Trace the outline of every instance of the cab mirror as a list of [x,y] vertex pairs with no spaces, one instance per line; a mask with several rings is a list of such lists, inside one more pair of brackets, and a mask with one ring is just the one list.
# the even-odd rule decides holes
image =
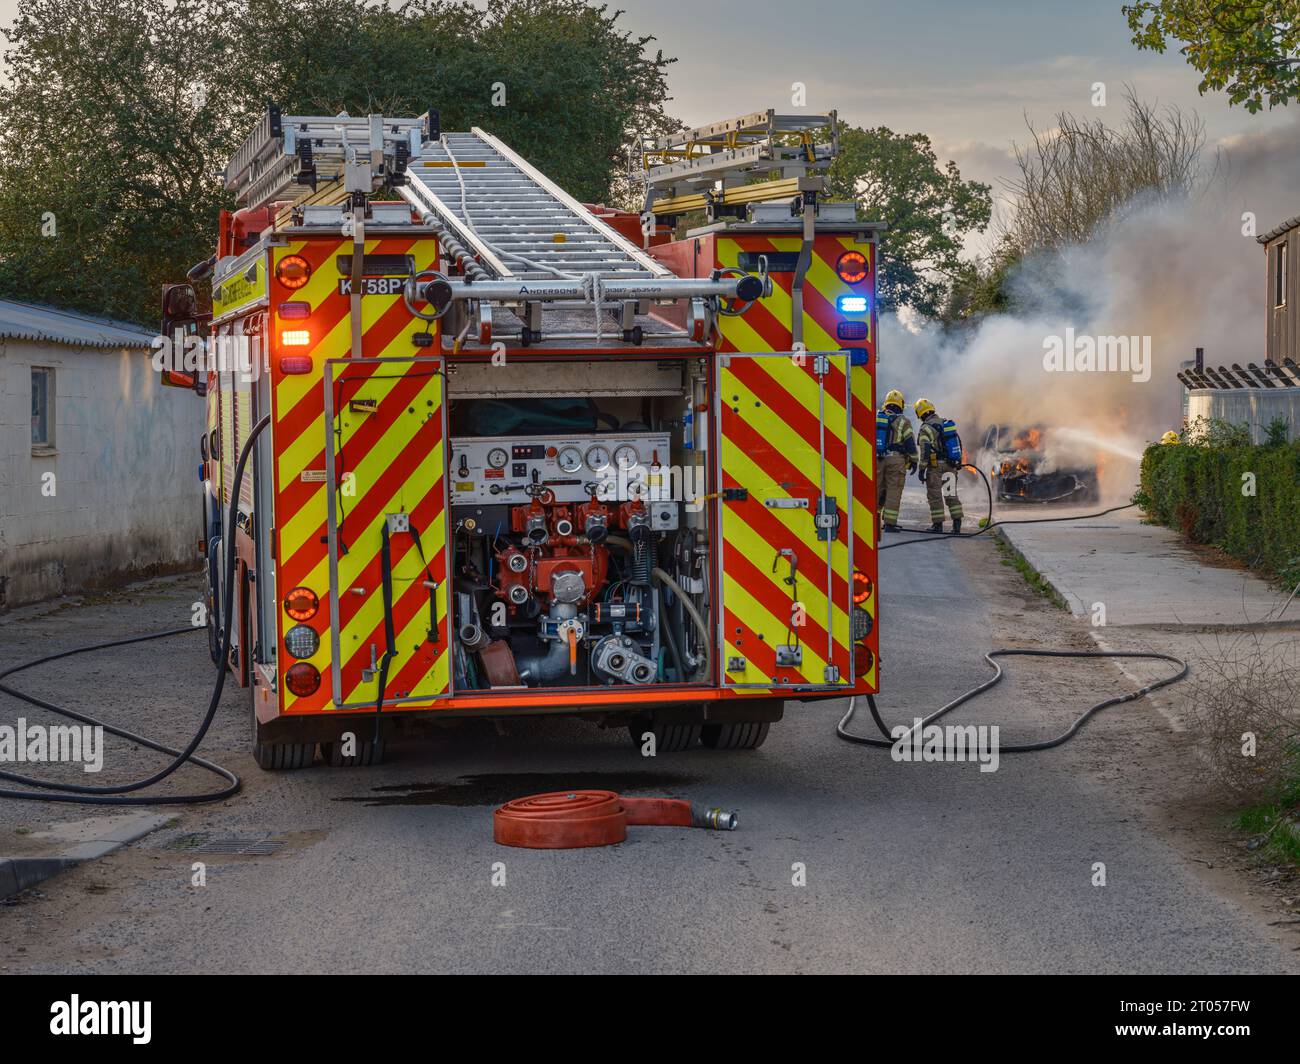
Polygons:
[[189,284],[169,284],[163,286],[162,303],[162,319],[161,332],[165,335],[170,335],[179,327],[197,323],[200,317],[196,295],[193,286]]
[[[184,336],[198,334],[211,315],[200,312],[193,284],[168,284],[163,286],[161,312],[161,334],[177,340]],[[206,381],[201,374],[197,374],[168,369],[162,372],[161,381],[164,386],[184,388],[195,391],[202,396],[206,394]]]
[[194,374],[170,370],[164,370],[161,375],[161,382],[164,386],[184,388],[198,391],[198,382]]

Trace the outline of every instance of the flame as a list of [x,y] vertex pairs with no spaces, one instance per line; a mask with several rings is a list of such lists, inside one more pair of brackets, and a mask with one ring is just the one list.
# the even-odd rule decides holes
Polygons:
[[1042,430],[1038,428],[1029,428],[1013,438],[1010,446],[1015,450],[1040,450],[1042,446]]

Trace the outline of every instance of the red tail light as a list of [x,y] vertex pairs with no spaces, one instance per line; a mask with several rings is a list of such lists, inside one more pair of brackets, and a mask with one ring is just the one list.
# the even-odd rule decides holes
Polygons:
[[312,359],[308,356],[284,356],[279,359],[279,367],[282,374],[291,375],[297,375],[311,373],[313,366]]
[[873,589],[872,581],[862,572],[855,570],[853,574],[853,602],[859,605],[867,601],[871,596]]
[[290,692],[299,697],[307,696],[316,692],[320,686],[321,678],[319,671],[313,666],[305,662],[300,661],[289,668],[285,675],[285,684]]
[[868,675],[874,666],[875,662],[874,656],[871,650],[865,646],[858,644],[854,649],[854,673],[856,678]]
[[310,264],[306,259],[298,255],[290,255],[281,259],[276,267],[276,276],[279,282],[286,288],[293,290],[303,287],[309,281],[312,271]]
[[284,603],[285,612],[293,619],[297,621],[306,621],[315,616],[319,607],[319,599],[315,592],[308,588],[300,586],[293,589],[285,596]]
[[858,284],[868,277],[868,262],[866,257],[863,253],[856,251],[847,251],[838,258],[836,265],[836,272],[843,281],[848,284]]

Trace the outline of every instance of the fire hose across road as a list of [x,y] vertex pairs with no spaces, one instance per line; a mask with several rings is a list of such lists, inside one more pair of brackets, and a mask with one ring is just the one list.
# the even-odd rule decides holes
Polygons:
[[[218,801],[235,795],[242,785],[235,772],[195,755],[214,718],[223,691],[227,669],[218,669],[209,704],[198,729],[182,751],[26,693],[2,683],[7,677],[48,662],[83,653],[198,631],[193,628],[177,628],[85,646],[24,662],[0,672],[0,692],[80,723],[103,727],[104,731],[173,757],[171,763],[146,778],[125,784],[95,787],[53,783],[0,770],[0,777],[35,790],[0,790],[0,798],[98,805],[171,805]],[[737,825],[736,815],[717,809],[697,810],[687,801],[663,798],[628,798],[606,791],[564,791],[518,799],[498,809],[494,816],[494,839],[503,845],[560,848],[606,845],[624,840],[628,825],[690,826],[733,831]],[[856,735],[846,729],[857,711],[855,698],[836,728],[837,737],[855,744],[889,748],[999,683],[1004,674],[997,658],[1015,656],[1074,658],[1135,658],[1165,661],[1179,668],[1176,673],[1131,692],[1111,697],[1088,708],[1060,736],[1037,742],[999,746],[1003,754],[1046,750],[1068,741],[1097,713],[1183,680],[1189,672],[1189,664],[1173,656],[1157,653],[999,648],[984,655],[995,671],[992,677],[944,705],[898,737],[883,723],[873,696],[866,697],[873,719],[884,738]],[[164,780],[187,762],[222,777],[229,785],[216,791],[158,797],[135,794]],[[1132,503],[1085,515],[988,522],[976,532],[964,534],[929,534],[884,545],[879,550],[951,539],[972,539],[1002,525],[1093,519],[1131,507]],[[238,457],[231,500],[231,522],[251,448],[268,421],[266,417],[254,427]],[[229,616],[233,598],[234,538],[227,551],[223,616]],[[219,660],[228,657],[232,626],[226,625]]]
[[[881,718],[874,696],[868,694],[867,701],[873,720],[884,738],[857,735],[846,730],[857,710],[856,697],[851,697],[847,711],[836,726],[837,737],[848,742],[881,748],[894,748],[957,708],[1001,682],[1005,673],[996,659],[1010,656],[1088,659],[1110,659],[1123,658],[1165,661],[1178,667],[1177,672],[1136,690],[1098,702],[1079,715],[1065,731],[1051,739],[1017,744],[999,744],[999,753],[1024,753],[1051,749],[1068,741],[1094,716],[1107,708],[1137,699],[1153,691],[1179,682],[1188,675],[1190,668],[1187,662],[1174,656],[1156,652],[1099,651],[999,648],[985,653],[984,658],[994,670],[993,676],[944,705],[909,728],[889,728]],[[988,495],[989,517],[978,531],[971,533],[932,533],[879,546],[880,551],[903,546],[954,539],[972,539],[1003,525],[1045,523],[1094,519],[1134,507],[1134,503],[1123,504],[1090,514],[1028,519],[992,520],[992,489],[987,477],[977,466],[967,464],[983,479]]]

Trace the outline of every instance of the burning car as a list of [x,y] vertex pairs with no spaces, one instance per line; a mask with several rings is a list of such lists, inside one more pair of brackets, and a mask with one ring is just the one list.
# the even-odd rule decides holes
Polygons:
[[1064,433],[1042,426],[1020,427],[1002,425],[988,427],[977,458],[980,468],[989,470],[997,500],[1005,502],[1042,503],[1095,501],[1099,495],[1099,472],[1095,458],[1088,458]]

